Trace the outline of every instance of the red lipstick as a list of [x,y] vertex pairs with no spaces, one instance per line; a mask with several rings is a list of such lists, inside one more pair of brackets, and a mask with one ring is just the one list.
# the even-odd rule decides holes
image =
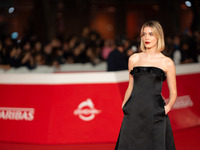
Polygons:
[[145,44],[150,44],[150,42],[145,42]]

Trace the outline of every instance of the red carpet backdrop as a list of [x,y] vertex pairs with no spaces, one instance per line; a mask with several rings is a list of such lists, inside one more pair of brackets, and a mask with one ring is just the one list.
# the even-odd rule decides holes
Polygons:
[[[121,71],[117,72],[103,72],[87,73],[31,74],[0,74],[0,89],[1,93],[0,104],[0,141],[47,144],[55,144],[86,143],[109,142],[115,142],[117,139],[123,115],[121,105],[125,91],[128,85],[128,71]],[[191,64],[189,65],[185,65],[177,66],[177,85],[178,95],[177,100],[173,108],[169,114],[173,130],[174,131],[196,126],[200,124],[200,64]],[[169,95],[167,85],[167,80],[163,84],[163,90],[162,95],[167,102]]]

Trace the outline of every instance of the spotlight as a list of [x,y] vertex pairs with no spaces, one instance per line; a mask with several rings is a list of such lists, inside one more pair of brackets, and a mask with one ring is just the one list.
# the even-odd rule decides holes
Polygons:
[[192,5],[190,1],[185,1],[185,5],[188,7],[191,7]]
[[18,32],[13,32],[11,35],[12,40],[13,39],[17,39],[18,37]]
[[8,10],[8,11],[10,14],[14,12],[15,10],[15,8],[14,7],[10,7]]

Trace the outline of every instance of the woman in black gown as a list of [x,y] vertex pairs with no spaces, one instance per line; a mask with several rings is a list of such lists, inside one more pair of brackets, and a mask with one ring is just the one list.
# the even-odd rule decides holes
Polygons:
[[[126,92],[124,98],[122,105],[124,115],[118,139],[114,150],[176,150],[172,131],[170,121],[167,114],[171,109],[177,97],[176,78],[175,66],[172,60],[161,53],[161,51],[165,48],[163,31],[161,25],[156,21],[148,21],[142,26],[141,31],[141,42],[140,47],[143,52],[134,54],[129,58],[129,84]],[[166,105],[161,94],[162,88],[162,83],[167,79],[170,94],[169,101]]]

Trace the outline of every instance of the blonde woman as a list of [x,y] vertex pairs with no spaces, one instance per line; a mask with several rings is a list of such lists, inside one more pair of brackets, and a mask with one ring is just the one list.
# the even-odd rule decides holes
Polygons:
[[[123,104],[122,102],[122,107],[124,115],[119,136],[116,145],[115,150],[176,150],[172,131],[170,121],[167,114],[171,109],[175,102],[177,96],[176,79],[175,65],[171,59],[163,55],[161,52],[165,48],[164,39],[164,35],[163,30],[160,24],[156,21],[148,21],[142,26],[141,31],[141,41],[140,48],[142,52],[134,54],[129,58],[129,84],[125,94]],[[166,105],[164,101],[161,94],[162,88],[162,83],[167,79],[170,94],[169,101]]]

